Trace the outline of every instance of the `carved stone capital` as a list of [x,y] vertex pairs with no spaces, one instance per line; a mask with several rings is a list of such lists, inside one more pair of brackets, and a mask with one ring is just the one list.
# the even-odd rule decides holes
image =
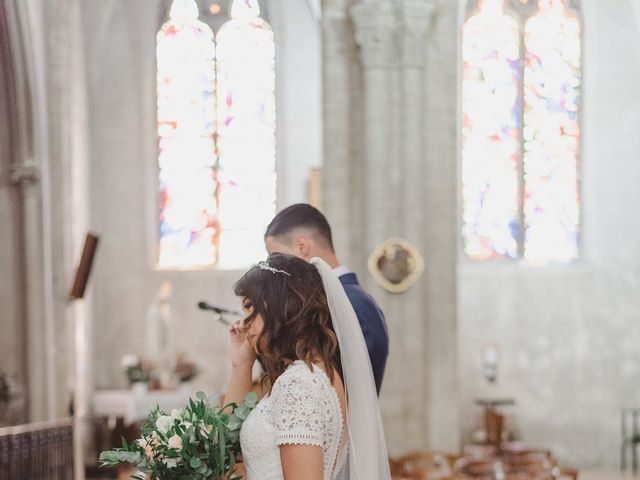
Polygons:
[[352,7],[351,13],[355,28],[355,35],[356,41],[360,47],[360,51],[362,62],[365,68],[391,68],[396,61],[398,51],[396,38],[397,16],[395,5],[387,0],[378,2],[362,3]]
[[32,160],[27,161],[13,166],[11,170],[11,183],[19,185],[32,185],[38,183],[40,180],[40,168],[38,164]]
[[330,55],[336,55],[340,57],[348,57],[354,47],[354,41],[351,29],[351,24],[348,18],[335,15],[331,16],[323,12],[322,25],[325,56]]
[[433,4],[425,0],[402,0],[401,5],[400,16],[402,28],[401,47],[401,55],[403,66],[419,68],[424,67],[424,62],[426,46],[426,38],[431,28],[432,20],[436,10]]

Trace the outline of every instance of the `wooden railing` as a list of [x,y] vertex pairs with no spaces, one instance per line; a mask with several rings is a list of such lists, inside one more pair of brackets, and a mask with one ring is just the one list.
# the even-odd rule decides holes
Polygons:
[[73,480],[73,423],[71,418],[57,421],[37,423],[10,427],[0,428],[0,480]]

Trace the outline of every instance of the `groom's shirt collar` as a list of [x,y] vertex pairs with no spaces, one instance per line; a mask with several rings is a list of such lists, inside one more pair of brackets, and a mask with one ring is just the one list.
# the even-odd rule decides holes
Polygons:
[[339,265],[339,266],[333,269],[333,270],[337,277],[340,277],[351,272],[348,267],[343,265]]

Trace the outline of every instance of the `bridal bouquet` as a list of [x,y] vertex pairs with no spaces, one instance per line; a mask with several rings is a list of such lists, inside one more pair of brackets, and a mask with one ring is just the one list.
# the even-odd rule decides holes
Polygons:
[[[157,408],[152,410],[147,421],[142,425],[142,437],[129,445],[124,438],[122,448],[101,452],[99,459],[102,467],[127,463],[140,469],[131,478],[145,480],[148,473],[152,480],[218,480],[230,478],[232,480],[242,478],[232,476],[235,470],[236,460],[240,452],[239,435],[242,423],[257,403],[257,396],[252,392],[248,394],[242,405],[231,404],[221,407],[216,405],[213,397],[208,397],[202,392],[198,392],[185,408],[172,411],[169,415]],[[232,413],[227,413],[228,409],[232,409]]]

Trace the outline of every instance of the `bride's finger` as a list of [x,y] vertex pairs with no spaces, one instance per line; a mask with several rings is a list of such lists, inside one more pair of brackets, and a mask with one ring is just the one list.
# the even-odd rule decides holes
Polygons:
[[242,321],[237,321],[235,322],[229,326],[229,331],[234,334],[238,334],[243,333],[243,328],[241,322]]

